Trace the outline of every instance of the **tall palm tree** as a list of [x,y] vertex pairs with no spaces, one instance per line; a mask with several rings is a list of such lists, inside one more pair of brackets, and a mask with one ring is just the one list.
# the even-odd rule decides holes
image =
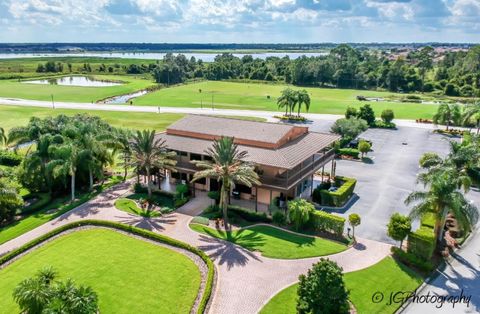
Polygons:
[[75,182],[76,178],[77,168],[81,161],[81,157],[82,157],[79,153],[79,149],[77,143],[68,143],[54,148],[53,152],[55,159],[51,161],[51,165],[54,169],[54,173],[64,178],[70,177],[71,197],[71,201],[75,201]]
[[411,219],[417,219],[422,217],[428,213],[434,213],[436,217],[435,231],[438,241],[442,240],[444,226],[447,214],[452,213],[464,230],[469,230],[476,222],[478,218],[478,213],[476,208],[468,202],[463,193],[459,190],[459,186],[463,185],[464,189],[468,191],[468,184],[461,184],[462,179],[457,179],[456,172],[449,169],[438,169],[429,176],[421,177],[421,181],[428,186],[428,191],[414,191],[405,200],[406,204],[415,204],[411,210],[410,215]]
[[311,101],[310,97],[308,93],[305,89],[295,92],[297,93],[298,108],[297,115],[300,116],[300,112],[301,110],[302,104],[304,104],[307,112],[308,112],[310,107]]
[[136,135],[133,136],[132,148],[133,156],[133,162],[137,169],[142,169],[146,172],[148,196],[151,197],[152,193],[151,186],[151,172],[153,168],[164,169],[175,171],[176,160],[174,159],[176,155],[175,152],[168,152],[164,141],[155,138],[155,131],[143,130],[145,131],[137,131]]
[[202,160],[204,161],[192,161],[198,168],[204,169],[195,173],[192,182],[204,178],[216,179],[221,185],[220,201],[222,205],[223,215],[226,229],[228,226],[228,202],[231,189],[238,183],[251,187],[254,185],[260,185],[258,174],[254,170],[254,165],[243,160],[247,157],[247,151],[239,151],[238,145],[234,143],[234,139],[230,137],[224,137],[215,141],[212,146],[205,151],[212,159],[212,161]]
[[453,104],[443,103],[438,107],[437,112],[433,117],[433,122],[437,124],[444,124],[446,125],[446,129],[448,130],[450,125],[459,123],[461,119],[461,113],[460,108],[457,104]]
[[131,144],[130,142],[132,135],[130,131],[125,129],[117,129],[115,135],[117,145],[114,150],[119,151],[122,159],[122,164],[124,171],[123,181],[125,181],[127,177],[128,173],[128,169],[130,165],[130,162],[132,154]]
[[467,105],[464,109],[463,116],[462,116],[464,124],[469,122],[472,118],[476,121],[477,134],[479,134],[480,132],[480,101],[478,101],[473,104]]
[[45,185],[49,192],[51,192],[52,184],[52,167],[47,166],[52,158],[50,150],[52,143],[52,137],[49,135],[45,135],[40,137],[37,143],[36,150],[29,153],[26,157],[24,161],[24,169],[27,171],[25,172],[31,174],[38,170],[42,175]]
[[287,116],[289,111],[291,111],[295,103],[295,90],[294,92],[291,88],[287,88],[283,90],[282,89],[281,95],[277,100],[277,104],[279,108],[285,108],[285,116]]
[[113,164],[113,159],[112,154],[110,154],[108,150],[106,141],[103,141],[101,136],[95,136],[91,133],[87,133],[80,136],[80,141],[81,149],[80,153],[83,164],[87,166],[88,171],[89,175],[89,191],[93,190],[94,173],[95,174],[100,177],[103,173],[104,166],[108,164]]

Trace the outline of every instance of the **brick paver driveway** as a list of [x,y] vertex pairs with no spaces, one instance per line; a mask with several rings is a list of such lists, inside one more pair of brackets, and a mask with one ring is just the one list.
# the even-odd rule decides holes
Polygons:
[[[267,301],[283,288],[296,282],[299,274],[305,273],[318,258],[311,258],[295,260],[283,260],[266,258],[255,252],[251,252],[231,243],[199,234],[189,229],[188,224],[193,215],[197,214],[209,204],[210,200],[201,194],[174,213],[158,218],[145,218],[136,216],[117,210],[113,204],[117,198],[128,192],[128,184],[120,184],[98,196],[93,200],[27,233],[0,246],[0,254],[7,252],[61,225],[82,219],[98,219],[116,221],[147,229],[167,235],[198,247],[206,252],[216,263],[218,278],[211,306],[209,313],[233,314],[258,312]],[[390,245],[366,239],[358,239],[358,245],[343,252],[327,257],[338,263],[347,272],[364,268],[376,263],[389,254]]]

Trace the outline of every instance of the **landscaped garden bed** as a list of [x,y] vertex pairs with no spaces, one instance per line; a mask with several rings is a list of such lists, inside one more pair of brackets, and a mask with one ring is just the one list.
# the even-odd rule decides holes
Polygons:
[[189,226],[194,231],[234,243],[252,251],[259,251],[263,256],[272,258],[287,259],[295,259],[335,254],[347,249],[347,245],[342,243],[312,236],[302,235],[268,225],[260,225],[229,231],[225,231],[221,229],[214,229],[197,223],[193,223]]
[[352,178],[336,176],[333,183],[328,181],[322,183],[313,191],[312,198],[314,202],[324,206],[340,207],[346,204],[353,194],[356,184],[356,179]]
[[[344,274],[344,280],[346,287],[350,291],[349,298],[358,313],[394,313],[401,304],[397,303],[389,304],[389,297],[391,292],[404,291],[414,291],[423,281],[422,277],[401,263],[390,257],[387,257],[371,267],[361,270]],[[262,314],[292,314],[296,313],[296,304],[298,283],[291,286],[281,291],[268,302],[260,312]],[[384,298],[379,302],[373,302],[372,300],[379,291]]]
[[[22,280],[46,265],[51,266],[61,274],[73,279],[79,284],[91,286],[98,295],[101,313],[163,312],[176,313],[188,313],[194,307],[195,311],[203,312],[210,298],[214,272],[213,263],[202,251],[176,240],[141,229],[113,222],[85,220],[60,227],[32,241],[0,258],[0,277],[0,290],[5,297],[0,299],[0,308],[10,313],[19,311],[11,295],[14,288]],[[72,230],[84,226],[99,226],[105,228],[100,229]],[[130,232],[134,237],[125,235]],[[199,268],[199,263],[206,265]],[[73,231],[64,234],[68,230]]]

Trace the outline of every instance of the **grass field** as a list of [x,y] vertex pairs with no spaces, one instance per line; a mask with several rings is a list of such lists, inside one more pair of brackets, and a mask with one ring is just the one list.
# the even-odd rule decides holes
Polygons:
[[[145,105],[187,107],[203,107],[212,108],[212,95],[214,108],[233,109],[278,111],[276,100],[286,85],[276,85],[249,83],[241,83],[210,81],[206,81],[162,89],[133,100],[135,105]],[[348,106],[358,107],[366,103],[371,104],[378,117],[385,108],[394,110],[396,118],[412,119],[421,118],[431,118],[436,111],[437,105],[428,104],[390,102],[361,102],[356,99],[357,94],[369,97],[395,97],[399,98],[406,95],[383,92],[359,90],[316,88],[306,88],[310,95],[312,100],[310,108],[310,113],[343,114]]]
[[172,250],[110,230],[100,229],[89,229],[75,232],[62,236],[27,254],[0,271],[0,307],[2,313],[19,313],[18,308],[12,297],[12,291],[19,282],[34,275],[38,270],[46,266],[51,266],[58,271],[60,281],[70,277],[78,284],[91,286],[98,295],[100,313],[189,313],[200,287],[201,274],[195,263],[185,256]]
[[267,257],[285,259],[293,259],[329,255],[343,251],[348,247],[340,243],[324,239],[298,235],[275,228],[267,226],[256,226],[231,232],[227,232],[220,230],[216,230],[203,225],[195,224],[189,226],[196,231],[214,237],[232,242],[252,251],[260,251],[263,256]]
[[55,101],[78,102],[95,102],[99,100],[118,95],[129,93],[155,85],[151,77],[146,79],[139,76],[111,75],[92,75],[103,80],[123,81],[125,84],[107,87],[89,87],[69,86],[53,85],[31,84],[20,82],[17,80],[0,80],[0,97],[8,97],[47,101],[51,101],[52,94]]
[[104,119],[112,125],[118,127],[122,127],[134,129],[153,129],[159,131],[163,130],[173,122],[183,117],[183,114],[178,114],[164,113],[160,114],[128,112],[102,111],[91,111],[67,109],[52,109],[33,107],[12,106],[0,105],[0,126],[7,130],[13,127],[26,125],[31,117],[36,117],[43,118],[61,114],[72,115],[82,113],[88,113],[92,115],[98,116]]
[[[350,299],[359,314],[368,314],[372,313],[383,314],[387,314],[394,313],[401,304],[396,304],[388,305],[390,293],[412,291],[416,289],[421,283],[423,279],[417,274],[402,264],[398,263],[392,257],[387,257],[371,267],[361,270],[344,274],[344,280],[347,288],[350,292]],[[260,312],[262,314],[296,314],[297,283],[280,292],[271,299]],[[381,302],[375,303],[372,300],[372,296],[378,292],[382,293],[384,298]]]

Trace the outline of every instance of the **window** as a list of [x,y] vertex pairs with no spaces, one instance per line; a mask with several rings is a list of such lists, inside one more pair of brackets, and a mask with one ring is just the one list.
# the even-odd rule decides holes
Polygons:
[[188,156],[188,153],[186,152],[180,151],[176,151],[177,155],[180,156]]
[[241,193],[251,194],[252,190],[250,187],[240,184],[236,184],[235,186],[235,190]]
[[190,160],[201,160],[201,155],[199,154],[190,153]]

